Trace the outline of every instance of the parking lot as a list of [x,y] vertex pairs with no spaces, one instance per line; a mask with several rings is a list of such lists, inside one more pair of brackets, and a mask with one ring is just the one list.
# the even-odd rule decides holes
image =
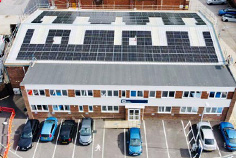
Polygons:
[[[36,140],[32,148],[26,152],[17,150],[17,143],[19,139],[20,133],[24,123],[25,123],[26,119],[15,119],[14,122],[12,141],[12,145],[9,154],[9,158],[66,158],[64,157],[71,158],[81,157],[94,158],[112,158],[110,157],[118,158],[131,157],[128,154],[128,150],[126,142],[127,134],[127,129],[104,129],[104,120],[99,119],[94,121],[94,129],[97,131],[94,134],[93,143],[88,146],[82,146],[78,143],[76,135],[74,141],[68,145],[57,144],[57,140],[58,132],[60,132],[60,124],[58,127],[53,141],[44,143]],[[138,157],[145,158],[153,158],[157,157],[168,158],[176,158],[181,157],[186,158],[190,157],[187,142],[191,138],[189,137],[186,139],[184,132],[184,128],[189,121],[175,120],[146,120],[142,121],[141,128],[141,132],[143,144],[143,153]],[[224,149],[223,144],[223,139],[219,131],[218,126],[219,122],[210,122],[212,126],[215,137],[219,148],[215,151],[211,152],[202,152],[202,158],[225,157],[229,157],[231,158],[236,157],[233,152],[228,151]],[[196,134],[196,121],[191,121],[194,133]],[[186,133],[190,128],[186,128]],[[77,127],[76,133],[78,133],[78,129]],[[77,123],[81,120],[76,120]]]

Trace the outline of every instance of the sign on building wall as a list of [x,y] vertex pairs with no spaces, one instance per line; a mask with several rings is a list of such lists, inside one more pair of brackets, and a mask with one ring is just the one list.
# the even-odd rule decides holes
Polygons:
[[127,99],[123,99],[122,98],[121,103],[140,103],[145,104],[143,103],[147,104],[148,102],[148,100],[135,100]]

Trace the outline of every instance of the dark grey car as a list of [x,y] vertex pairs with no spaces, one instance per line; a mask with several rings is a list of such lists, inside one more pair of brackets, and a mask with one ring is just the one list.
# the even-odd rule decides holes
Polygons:
[[83,118],[81,124],[81,126],[79,132],[80,134],[79,139],[79,143],[82,145],[88,145],[92,142],[93,136],[93,119],[91,118]]

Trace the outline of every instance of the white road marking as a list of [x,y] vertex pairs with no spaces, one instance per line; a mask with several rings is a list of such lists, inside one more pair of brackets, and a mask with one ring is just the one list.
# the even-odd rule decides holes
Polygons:
[[146,132],[145,120],[143,120],[144,133],[145,137],[146,147],[146,152],[147,158],[148,158],[148,145],[147,141]]
[[126,158],[126,130],[124,128],[124,158]]
[[[93,134],[92,147],[92,149],[91,158],[93,158],[93,154],[94,146],[94,132]],[[95,121],[94,119],[93,130],[95,130]]]
[[76,145],[77,141],[78,130],[79,128],[80,119],[78,119],[77,129],[75,138],[74,142],[73,153],[72,154],[72,158],[74,158],[75,150]]
[[188,139],[186,133],[183,121],[181,120],[182,125],[184,133],[184,137],[186,138],[186,143],[187,145],[190,157],[192,157],[191,152],[189,146],[188,140],[187,139]]
[[[9,149],[9,153],[10,152],[20,158],[24,158],[20,156]],[[5,148],[7,148],[2,144],[0,143],[1,146]]]
[[40,137],[39,137],[35,148],[34,153],[32,158],[34,158],[36,153],[37,149],[39,143]]
[[167,150],[168,158],[170,158],[169,150],[168,145],[166,133],[165,127],[164,120],[162,120],[163,128],[165,138],[166,146]]
[[15,155],[18,150],[19,146],[17,146],[15,151]]
[[54,158],[56,150],[58,140],[60,133],[62,123],[63,119],[62,119],[60,124],[59,131],[57,136],[56,143],[53,154],[52,158]]
[[104,150],[105,138],[105,128],[104,126],[103,133],[103,138],[102,151],[102,158],[104,158]]
[[[216,145],[218,152],[220,156],[221,158],[222,156],[222,155],[219,149],[218,144],[215,138],[216,144]],[[208,121],[210,125],[212,130],[213,130],[211,125],[210,121]],[[214,133],[213,132],[213,134],[214,134]]]

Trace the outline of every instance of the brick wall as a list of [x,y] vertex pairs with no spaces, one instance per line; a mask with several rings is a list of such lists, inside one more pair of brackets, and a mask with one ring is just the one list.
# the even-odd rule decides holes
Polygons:
[[[7,67],[7,71],[9,76],[12,87],[13,88],[20,88],[20,84],[22,81],[24,77],[26,72],[27,72],[28,68],[28,66],[24,66],[24,69],[23,66],[19,67]],[[25,69],[25,73],[24,71]]]
[[232,114],[236,99],[236,88],[235,91],[231,93],[230,91],[228,94],[227,99],[231,99],[231,102],[226,115],[225,120],[225,121],[229,121],[230,118]]
[[24,100],[25,106],[27,110],[28,117],[31,119],[33,119],[34,118],[32,113],[31,110],[29,103],[27,94],[26,90],[24,86],[19,87],[21,88],[22,96]]

